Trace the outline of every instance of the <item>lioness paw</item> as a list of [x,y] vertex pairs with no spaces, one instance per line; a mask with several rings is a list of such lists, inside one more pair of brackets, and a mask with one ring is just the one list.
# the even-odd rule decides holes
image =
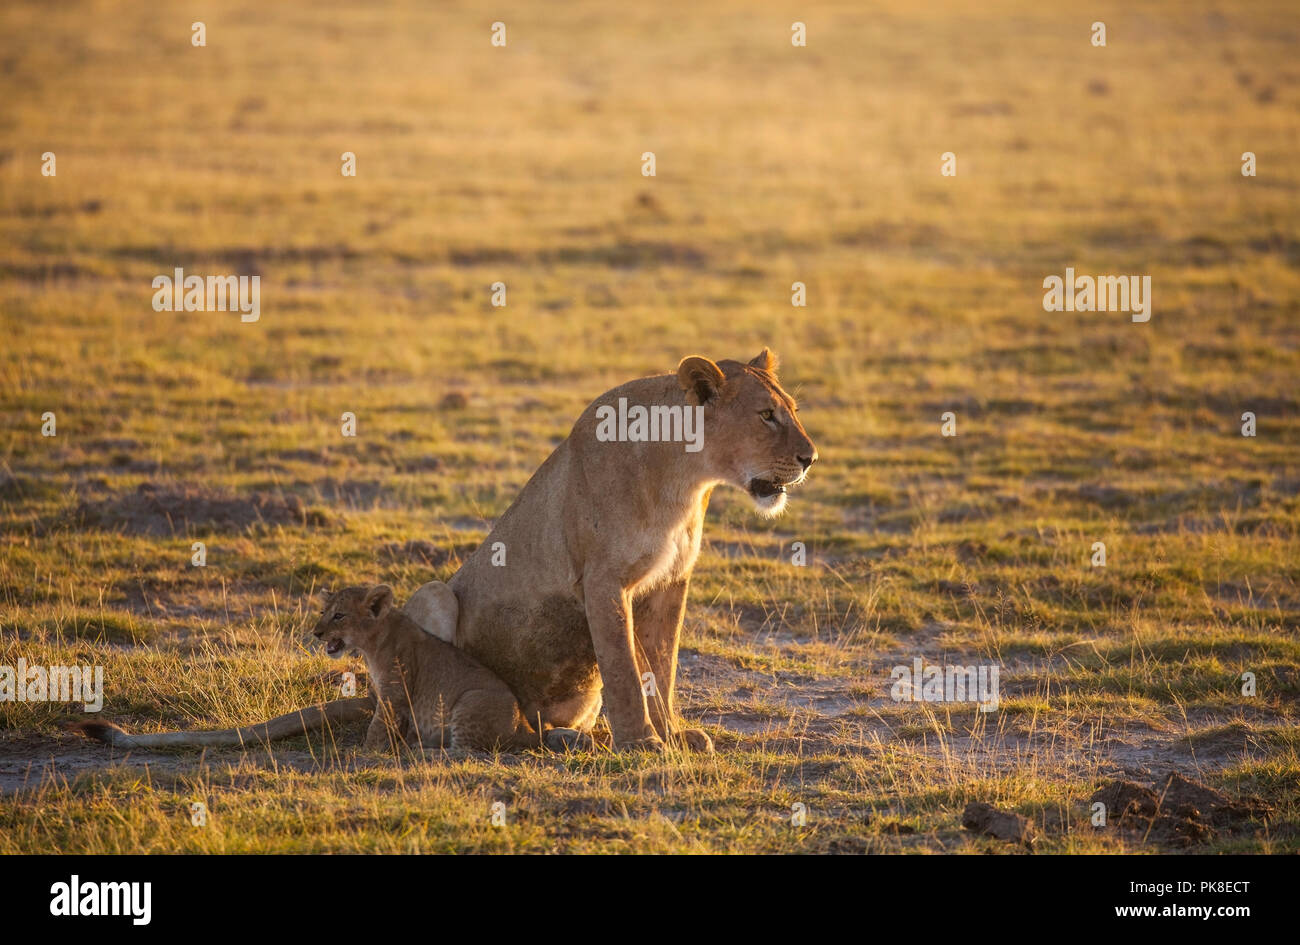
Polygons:
[[704,730],[697,728],[683,728],[673,734],[673,743],[694,752],[713,754],[715,749],[711,738]]
[[562,728],[555,728],[547,731],[544,736],[544,743],[549,750],[557,752],[592,751],[595,747],[595,742],[591,735],[574,729]]
[[662,754],[666,751],[666,744],[657,734],[645,737],[626,741],[615,741],[615,749],[619,751],[638,751]]

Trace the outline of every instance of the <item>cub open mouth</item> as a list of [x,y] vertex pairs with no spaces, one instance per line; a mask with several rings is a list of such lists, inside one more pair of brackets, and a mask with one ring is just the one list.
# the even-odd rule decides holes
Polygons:
[[337,638],[329,641],[326,646],[326,654],[332,656],[336,656],[342,653],[345,645],[342,640]]
[[755,498],[765,498],[774,496],[780,494],[786,493],[786,486],[769,480],[754,478],[749,482],[749,491]]

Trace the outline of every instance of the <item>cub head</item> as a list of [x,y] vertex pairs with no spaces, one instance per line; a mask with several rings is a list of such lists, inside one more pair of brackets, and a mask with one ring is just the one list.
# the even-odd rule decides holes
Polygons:
[[704,357],[688,357],[679,364],[678,379],[690,402],[704,406],[704,449],[720,479],[747,492],[761,513],[773,517],[785,508],[788,487],[801,483],[817,457],[817,450],[798,419],[796,401],[781,388],[776,376],[776,357],[766,348],[749,363],[726,360],[716,363]]
[[346,649],[366,650],[373,642],[393,604],[393,590],[385,584],[366,587],[356,586],[343,589],[329,596],[313,634],[326,643],[326,653],[332,657],[340,657]]

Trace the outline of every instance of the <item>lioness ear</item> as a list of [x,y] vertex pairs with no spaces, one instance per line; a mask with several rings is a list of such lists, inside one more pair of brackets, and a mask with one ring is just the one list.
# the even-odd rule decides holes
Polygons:
[[759,355],[749,362],[750,366],[774,374],[778,366],[778,360],[776,355],[771,352],[769,348],[764,347]]
[[393,591],[390,586],[381,584],[368,589],[363,600],[363,608],[376,618],[382,617],[393,604]]
[[711,360],[698,356],[693,356],[683,359],[679,366],[678,377],[680,386],[689,394],[693,394],[698,404],[702,405],[712,400],[724,384],[724,376],[720,368]]

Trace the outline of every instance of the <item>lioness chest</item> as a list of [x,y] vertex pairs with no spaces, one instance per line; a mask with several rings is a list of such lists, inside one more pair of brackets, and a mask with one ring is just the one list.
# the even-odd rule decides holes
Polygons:
[[661,585],[674,583],[689,577],[698,558],[702,530],[698,520],[689,520],[658,535],[645,535],[642,542],[632,544],[632,554],[625,570],[624,587],[634,600]]

